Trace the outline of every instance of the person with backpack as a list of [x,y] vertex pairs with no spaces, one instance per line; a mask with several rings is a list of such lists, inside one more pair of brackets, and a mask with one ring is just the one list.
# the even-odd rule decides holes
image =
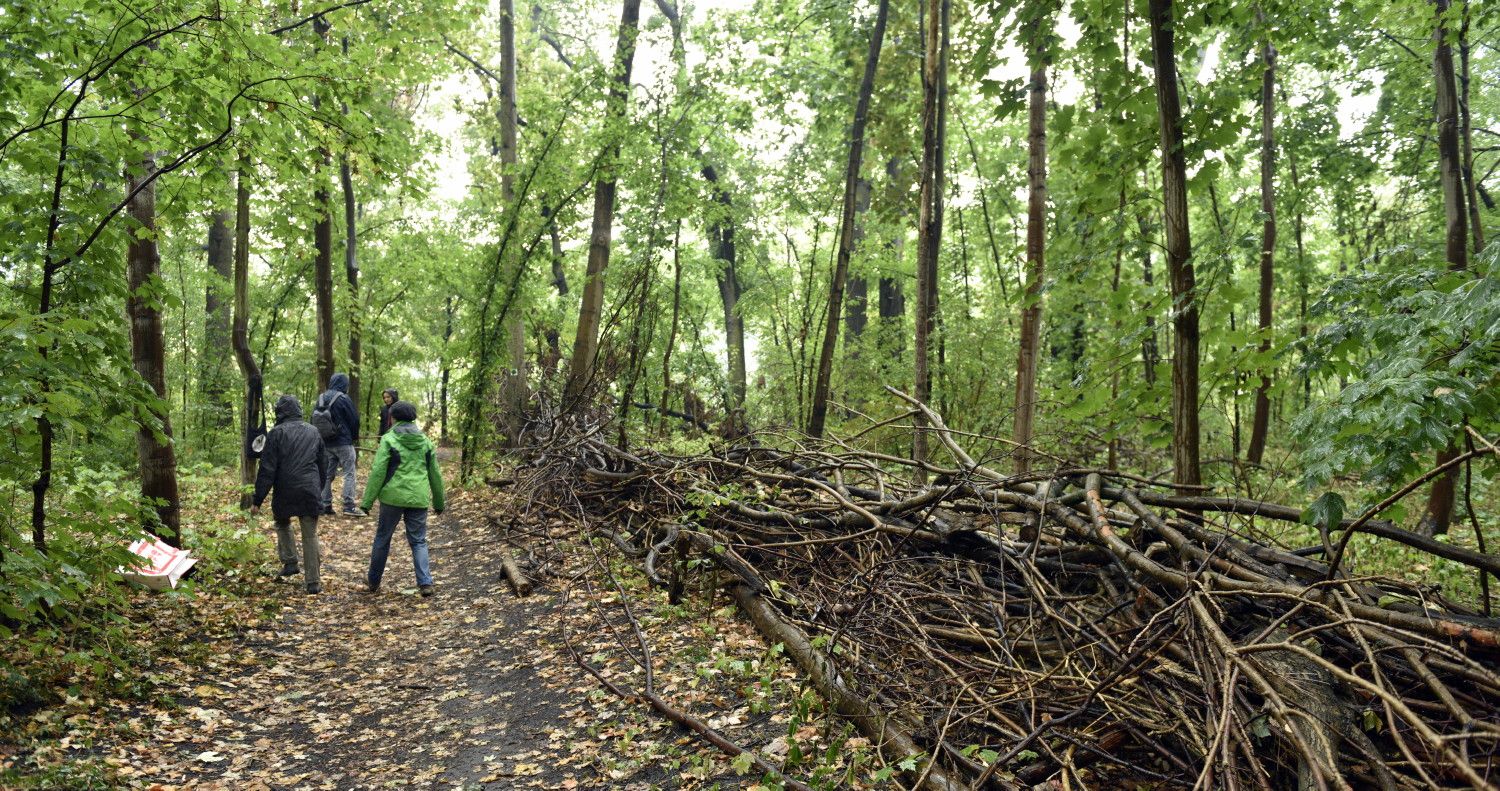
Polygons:
[[430,569],[426,531],[428,506],[439,516],[445,511],[445,491],[433,444],[415,425],[416,409],[410,402],[398,401],[390,409],[395,425],[382,438],[368,478],[362,505],[367,511],[378,498],[380,507],[367,578],[366,593],[378,592],[388,558],[390,544],[397,524],[404,520],[406,537],[412,553],[416,579],[421,596],[433,596],[434,588]]
[[276,423],[266,436],[262,450],[252,501],[251,514],[257,516],[268,493],[274,489],[272,508],[277,534],[278,555],[282,565],[281,578],[299,574],[296,546],[289,524],[294,516],[300,521],[304,581],[309,594],[320,593],[320,550],[317,534],[321,492],[329,475],[324,441],[317,430],[302,419],[302,408],[296,396],[280,395],[274,407]]
[[356,453],[354,443],[359,434],[360,417],[348,393],[349,379],[345,373],[334,373],[329,382],[329,389],[322,393],[316,401],[310,422],[320,433],[324,440],[328,459],[328,473],[323,485],[321,497],[321,514],[332,515],[332,479],[341,472],[344,476],[342,495],[344,516],[365,517],[367,513],[358,507],[355,500]]

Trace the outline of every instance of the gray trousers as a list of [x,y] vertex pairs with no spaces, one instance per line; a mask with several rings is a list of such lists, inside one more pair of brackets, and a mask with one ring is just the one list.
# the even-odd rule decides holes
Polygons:
[[[301,532],[304,582],[310,586],[320,584],[320,546],[317,535],[318,516],[299,516]],[[291,518],[275,520],[278,554],[284,568],[293,568],[297,566],[297,546],[291,530]]]
[[357,505],[355,497],[356,481],[356,453],[353,445],[327,446],[326,451],[328,463],[329,477],[325,483],[322,493],[322,505],[324,510],[331,509],[333,477],[341,472],[344,476],[342,492],[343,506],[345,511],[353,511]]

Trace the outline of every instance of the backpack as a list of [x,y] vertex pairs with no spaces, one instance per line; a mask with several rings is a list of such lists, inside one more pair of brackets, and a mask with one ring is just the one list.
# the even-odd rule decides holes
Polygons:
[[312,412],[309,423],[317,429],[322,437],[326,441],[333,439],[337,434],[338,430],[331,413],[332,404],[344,394],[338,393],[334,398],[325,400],[326,394],[318,399]]

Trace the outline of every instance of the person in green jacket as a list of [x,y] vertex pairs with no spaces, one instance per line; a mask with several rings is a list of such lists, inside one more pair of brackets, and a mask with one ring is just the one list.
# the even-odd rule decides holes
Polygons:
[[426,534],[428,506],[439,516],[445,511],[444,487],[432,443],[414,424],[417,415],[415,406],[409,402],[399,401],[391,406],[390,413],[395,424],[381,439],[367,482],[362,505],[367,512],[378,498],[380,505],[377,529],[375,533],[365,593],[378,592],[388,557],[390,545],[397,524],[404,520],[407,540],[412,552],[416,579],[422,596],[433,596],[434,588],[429,566],[429,555]]

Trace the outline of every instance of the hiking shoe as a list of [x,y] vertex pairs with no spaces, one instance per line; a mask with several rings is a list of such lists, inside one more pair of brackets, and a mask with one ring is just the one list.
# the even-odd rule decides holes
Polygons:
[[290,565],[285,565],[277,575],[278,577],[283,578],[299,575],[301,573],[299,567],[294,564]]
[[334,509],[330,506],[324,506],[320,512],[320,515],[325,516],[331,516],[335,514]]
[[317,584],[310,584],[306,586],[307,594],[314,595],[321,593],[321,586]]
[[378,593],[380,585],[376,584],[374,585],[367,583],[359,590],[359,593],[367,595]]
[[342,512],[344,516],[355,518],[362,518],[368,516],[367,512],[357,506],[350,509],[346,509]]
[[433,584],[419,585],[419,592],[422,597],[429,597],[433,596],[435,592]]

